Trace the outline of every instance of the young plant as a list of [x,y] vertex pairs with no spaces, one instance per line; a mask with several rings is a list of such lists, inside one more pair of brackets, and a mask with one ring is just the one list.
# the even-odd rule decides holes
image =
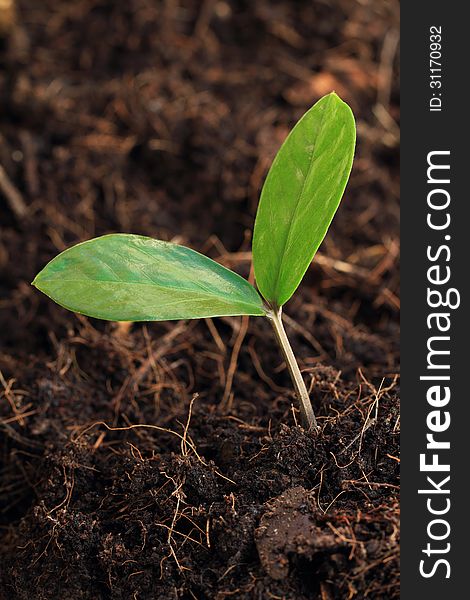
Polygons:
[[245,315],[266,317],[271,323],[291,376],[298,400],[304,428],[317,430],[317,424],[305,384],[282,323],[282,308],[295,292],[326,233],[339,204],[351,170],[355,145],[355,123],[351,109],[334,92],[318,101],[299,121],[286,139],[274,160],[263,187],[254,228],[253,247],[254,270],[258,291],[242,277],[205,256],[186,247],[137,235],[111,234],[80,243],[58,255],[36,276],[32,284],[64,308],[88,316],[111,321],[157,321]]

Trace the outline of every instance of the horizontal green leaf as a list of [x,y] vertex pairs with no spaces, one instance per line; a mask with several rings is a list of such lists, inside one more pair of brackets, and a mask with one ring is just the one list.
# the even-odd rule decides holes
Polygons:
[[255,275],[258,288],[266,300],[280,308],[294,293],[327,231],[341,199],[351,170],[355,144],[355,123],[351,109],[334,92],[319,100],[298,122],[285,141],[278,153],[267,176],[262,192],[254,229],[253,256]]
[[245,279],[214,261],[186,247],[137,235],[111,234],[81,243],[63,252],[46,265],[33,282],[36,287],[60,305],[74,312],[97,318],[114,321],[152,321],[199,318],[229,315],[265,315],[263,303],[259,294]]

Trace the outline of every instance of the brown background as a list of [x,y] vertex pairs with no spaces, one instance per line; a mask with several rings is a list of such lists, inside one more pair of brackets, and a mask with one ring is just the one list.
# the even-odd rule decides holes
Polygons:
[[[13,11],[3,11],[0,45],[0,325],[1,547],[0,595],[6,598],[142,598],[341,598],[398,598],[398,309],[398,1],[179,1],[19,0]],[[260,320],[224,319],[211,321],[119,326],[76,317],[54,305],[28,285],[38,270],[58,252],[79,241],[111,231],[133,232],[184,243],[249,276],[251,232],[261,185],[274,154],[297,118],[319,98],[333,89],[349,102],[357,116],[358,146],[352,177],[334,224],[295,298],[286,307],[288,332],[306,378],[323,432],[318,440],[295,427],[290,382],[267,325]],[[183,433],[192,396],[197,392],[185,443],[172,432]],[[109,431],[107,426],[156,425],[170,432],[145,428]]]

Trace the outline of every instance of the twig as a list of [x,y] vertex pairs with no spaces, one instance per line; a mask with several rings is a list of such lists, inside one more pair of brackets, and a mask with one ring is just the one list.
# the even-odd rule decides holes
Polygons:
[[4,195],[12,211],[17,218],[21,219],[25,217],[28,211],[28,209],[19,191],[9,178],[4,168],[0,164],[0,189]]
[[234,375],[237,367],[239,354],[241,349],[241,347],[248,330],[249,317],[244,315],[241,319],[241,327],[234,344],[227,373],[226,384],[221,405],[225,411],[230,410],[231,404],[231,393]]

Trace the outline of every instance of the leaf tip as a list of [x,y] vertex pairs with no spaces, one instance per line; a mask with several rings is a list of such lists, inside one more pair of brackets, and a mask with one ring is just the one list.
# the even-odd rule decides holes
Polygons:
[[325,97],[347,106],[350,106],[338,95],[340,94],[337,94],[335,90],[334,90],[325,96]]
[[32,286],[38,290],[44,293],[44,289],[43,287],[44,281],[43,274],[43,270],[38,273],[35,276],[33,280],[30,285]]

